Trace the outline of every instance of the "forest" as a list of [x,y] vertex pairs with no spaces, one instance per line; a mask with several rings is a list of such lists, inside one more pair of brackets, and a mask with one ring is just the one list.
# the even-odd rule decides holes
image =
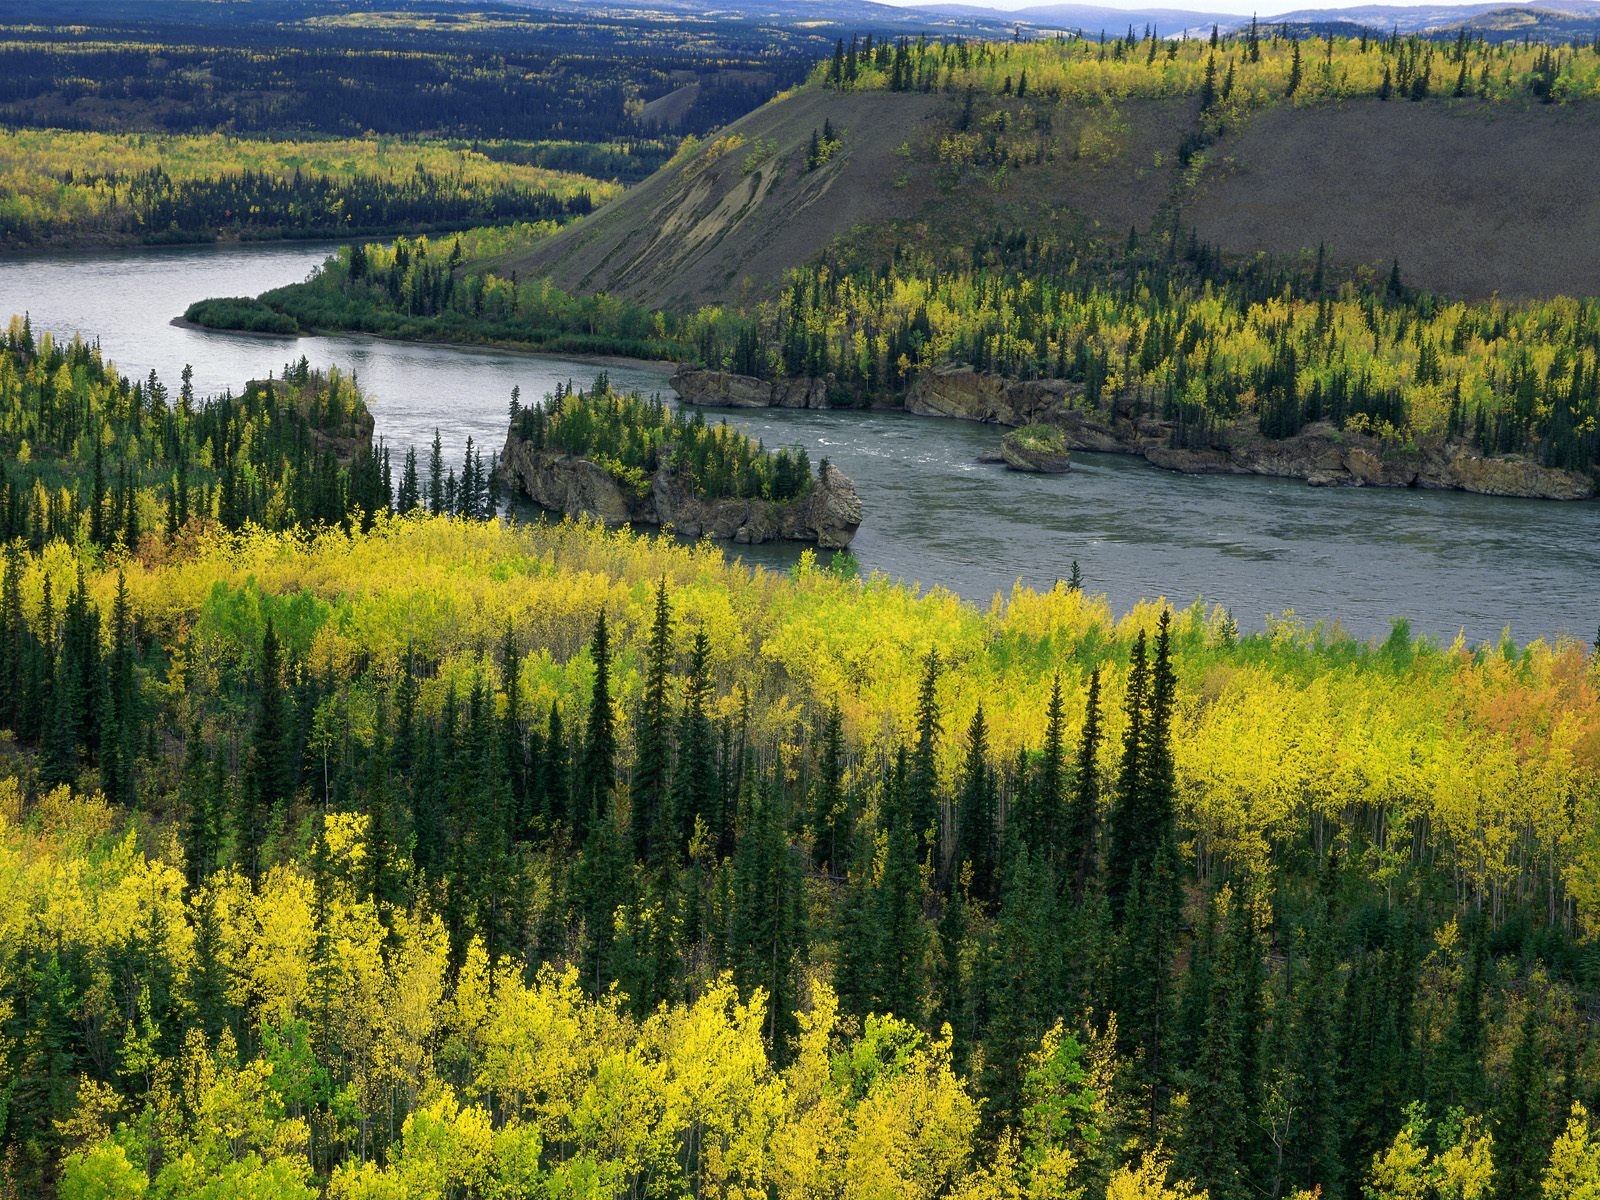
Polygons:
[[1018,588],[985,607],[804,557],[791,573],[753,572],[713,548],[582,525],[493,521],[481,455],[445,484],[442,465],[361,468],[359,394],[298,362],[233,401],[119,379],[82,345],[59,347],[14,321],[0,366],[7,443],[57,516],[12,528],[0,589],[0,1188],[13,1197],[886,1196],[1185,1198],[1584,1196],[1600,1185],[1597,920],[1600,655],[1582,643],[1438,644],[1398,624],[1382,643],[1281,619],[1251,633],[1220,609],[1149,601],[1118,617],[1079,572],[1047,594]]
[[38,549],[57,541],[105,550],[140,545],[146,532],[176,539],[193,521],[230,531],[252,526],[277,531],[326,526],[366,530],[379,514],[417,510],[476,518],[492,518],[498,510],[498,484],[492,465],[469,441],[460,473],[443,462],[438,436],[424,465],[412,447],[397,468],[386,445],[372,446],[373,419],[355,382],[335,369],[314,371],[303,357],[272,378],[248,382],[238,396],[196,397],[187,367],[175,393],[152,372],[146,380],[128,381],[81,339],[61,345],[47,333],[36,338],[26,318],[12,318],[0,356],[0,539]]
[[699,410],[688,414],[669,406],[659,395],[647,398],[637,392],[617,393],[603,371],[587,391],[560,386],[542,402],[523,409],[519,396],[512,396],[511,436],[528,442],[535,451],[549,450],[583,457],[602,465],[615,478],[642,490],[661,466],[668,465],[695,493],[710,499],[733,497],[788,501],[804,495],[813,481],[806,449],[783,447],[773,452],[722,422],[711,426]]
[[[768,379],[832,376],[834,403],[845,406],[902,399],[927,369],[959,363],[1012,380],[1065,379],[1085,414],[1165,422],[1174,447],[1205,450],[1240,434],[1286,439],[1317,423],[1372,436],[1400,452],[1449,445],[1587,475],[1600,463],[1600,318],[1592,299],[1463,300],[1411,287],[1400,259],[1380,271],[1342,266],[1327,245],[1290,257],[1223,255],[1169,206],[1149,226],[1118,234],[999,222],[958,241],[903,223],[842,238],[788,272],[777,294],[666,314],[607,295],[569,296],[546,279],[503,274],[495,265],[550,233],[537,225],[516,236],[471,230],[440,264],[444,241],[346,247],[309,282],[275,290],[253,304],[195,305],[189,318],[208,326],[381,332],[387,335],[672,358]],[[1331,35],[1310,40],[1264,25],[1213,39],[1159,39],[1155,34],[1001,42],[852,38],[816,67],[808,87],[819,90],[933,90],[952,97],[925,149],[950,196],[984,189],[1063,150],[1051,139],[1050,107],[1188,95],[1195,118],[1173,153],[1195,179],[1220,140],[1252,111],[1274,104],[1331,103],[1356,97],[1476,106],[1591,101],[1600,85],[1600,46]],[[817,172],[849,137],[826,121],[785,170]],[[678,148],[684,172],[743,148],[737,134]],[[777,145],[744,149],[744,172],[763,169]]]
[[813,79],[842,90],[978,92],[1051,104],[1095,104],[1140,97],[1197,96],[1212,123],[1273,103],[1311,104],[1372,95],[1384,100],[1578,101],[1600,97],[1600,37],[1557,46],[1544,41],[1493,41],[1461,31],[1454,39],[1394,34],[1303,34],[1284,25],[1252,23],[1246,30],[1208,38],[1164,38],[1152,25],[1122,34],[970,42],[961,39],[855,38],[837,41],[831,58],[815,66]]
[[309,281],[268,292],[257,301],[199,302],[187,314],[195,322],[224,328],[357,329],[394,335],[618,353],[693,362],[767,379],[833,375],[839,404],[863,403],[904,394],[921,369],[956,362],[1016,379],[1065,379],[1081,388],[1077,401],[1086,411],[1158,416],[1172,423],[1174,444],[1201,447],[1242,419],[1272,439],[1293,436],[1313,421],[1373,433],[1399,446],[1425,439],[1470,443],[1486,454],[1524,453],[1547,465],[1586,473],[1600,464],[1600,312],[1594,299],[1460,302],[1408,288],[1398,264],[1381,279],[1333,269],[1324,250],[1302,259],[1233,262],[1177,225],[1117,247],[1005,228],[942,252],[897,249],[885,266],[848,250],[788,272],[780,297],[743,309],[718,304],[678,317],[606,296],[571,297],[544,279],[503,278],[478,261],[549,234],[549,227],[468,233],[449,245],[418,240],[345,247]]
[[[801,80],[832,40],[821,32],[753,22],[605,15],[578,9],[535,9],[490,2],[475,7],[476,23],[450,5],[395,3],[391,15],[351,13],[343,4],[270,0],[220,9],[201,0],[166,0],[158,5],[81,0],[47,0],[0,24],[0,121],[13,126],[132,132],[347,137],[365,134],[604,143],[665,134],[704,133],[754,108],[777,90]],[[645,105],[691,81],[699,87],[672,128],[659,131],[643,117]]]
[[[493,451],[390,453],[353,378],[302,358],[217,396],[196,395],[190,372],[125,379],[92,342],[56,339],[13,317],[0,346],[0,1200],[1558,1200],[1600,1196],[1600,643],[1417,637],[1403,620],[1372,642],[1285,615],[1245,629],[1221,606],[1156,596],[1114,613],[1086,562],[1044,593],[1019,586],[984,603],[803,554],[790,571],[750,568],[711,544],[508,513]],[[695,141],[781,87],[946,92],[953,124],[936,148],[952,182],[1024,164],[1048,105],[1183,95],[1195,104],[1190,163],[1249,110],[1368,96],[1403,103],[1558,104],[1596,97],[1600,46],[1298,36],[1265,27],[1207,40],[1128,36],[986,43],[848,38],[750,23],[407,5],[380,14],[300,3],[107,5],[85,26],[77,0],[44,0],[37,19],[0,28],[0,231],[6,239],[349,236],[307,284],[192,306],[195,324],[290,333],[330,329],[690,361],[769,379],[830,375],[840,407],[900,396],[930,367],[958,361],[1018,379],[1065,378],[1083,407],[1171,421],[1175,442],[1201,445],[1238,422],[1280,439],[1318,421],[1403,443],[1442,438],[1592,473],[1600,463],[1600,307],[1591,299],[1459,302],[1315,256],[1231,261],[1176,222],[1105,240],[1003,226],[959,244],[827,248],[764,301],[675,314],[497,272],[493,263],[609,195],[642,164],[739,150],[727,137]],[[638,480],[668,462],[709,496],[795,498],[813,484],[811,461],[608,384],[509,403],[508,434]],[[851,132],[825,123],[790,169],[824,172]],[[644,115],[689,74],[699,89],[672,131]]]
[[504,155],[537,156],[538,147],[491,146],[488,154],[460,145],[395,140],[329,139],[314,141],[271,141],[227,137],[0,130],[0,236],[10,248],[40,243],[189,242],[219,238],[331,237],[568,219],[585,213],[620,190],[615,184],[509,160]]
[[679,358],[691,352],[672,332],[669,316],[604,294],[574,297],[541,278],[504,277],[475,264],[549,235],[556,227],[550,222],[471,229],[446,238],[400,238],[391,243],[354,243],[341,249],[304,284],[275,289],[255,298],[216,298],[193,303],[184,318],[204,327],[292,332],[354,330],[394,337],[467,343],[509,344],[556,352],[624,355],[652,359]]

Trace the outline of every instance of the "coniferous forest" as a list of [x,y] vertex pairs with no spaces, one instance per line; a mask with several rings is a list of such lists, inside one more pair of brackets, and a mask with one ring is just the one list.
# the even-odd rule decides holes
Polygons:
[[[1020,589],[988,611],[806,558],[792,575],[749,574],[716,551],[579,524],[499,524],[481,455],[456,470],[373,454],[352,385],[300,365],[217,400],[114,377],[81,345],[59,347],[15,322],[0,369],[12,461],[0,606],[0,841],[5,1187],[18,1196],[680,1195],[1575,1196],[1594,1186],[1598,975],[1593,938],[1597,657],[1587,645],[1440,645],[1399,626],[1379,645],[1284,622],[1242,633],[1225,611],[1149,604],[1117,619],[1079,576],[1044,595]],[[554,442],[611,437],[573,396],[517,415]]]
[[[491,447],[393,446],[377,435],[384,399],[308,351],[205,395],[187,366],[125,378],[88,331],[60,337],[19,312],[0,339],[0,1200],[1596,1200],[1600,1195],[1600,637],[1438,639],[1396,618],[1385,637],[1158,595],[1115,612],[1089,560],[1043,591],[1017,585],[989,600],[888,577],[844,552],[755,569],[711,543],[529,513]],[[1203,34],[1072,34],[955,13],[941,35],[846,31],[831,7],[807,16],[257,0],[241,5],[49,2],[0,22],[0,232],[5,246],[349,236],[306,283],[191,305],[190,324],[288,337],[327,331],[677,361],[761,387],[806,380],[806,407],[897,408],[936,370],[1059,388],[1063,412],[1157,424],[1184,450],[1242,428],[1277,443],[1315,426],[1401,448],[1432,439],[1594,480],[1600,467],[1600,302],[1587,296],[1452,297],[1308,246],[1300,255],[1228,252],[1171,208],[1125,234],[1026,213],[969,232],[960,199],[1045,167],[1082,111],[1111,128],[1119,104],[1171,104],[1187,188],[1255,115],[1368,102],[1393,122],[1438,105],[1477,121],[1504,109],[1582,120],[1600,95],[1600,42],[1254,22]],[[826,191],[878,132],[855,115],[913,99],[948,224],[880,221],[786,263],[775,288],[671,306],[525,269],[529,254],[608,219],[655,167],[705,201],[695,219],[628,233],[610,254],[734,235],[710,180],[725,171],[753,211],[786,175]],[[725,420],[616,386],[598,363],[592,385],[510,396],[507,445],[583,459],[637,492],[662,470],[703,499],[817,501],[828,466]],[[782,90],[812,107],[789,145],[723,128]],[[1069,170],[1089,172],[1095,147],[1075,132]]]

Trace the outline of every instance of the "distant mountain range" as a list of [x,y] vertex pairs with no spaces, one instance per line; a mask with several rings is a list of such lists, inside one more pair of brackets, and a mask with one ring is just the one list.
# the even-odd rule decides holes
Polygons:
[[[589,0],[573,0],[575,6],[591,10],[635,14],[653,11],[771,24],[834,27],[888,32],[967,33],[988,36],[1038,30],[1122,33],[1130,26],[1141,32],[1147,25],[1168,36],[1209,31],[1214,24],[1226,32],[1250,24],[1250,13],[1221,14],[1176,8],[1120,8],[1103,5],[1060,3],[1005,10],[967,3],[933,3],[904,7],[863,0],[755,0],[749,3],[696,0],[647,0],[643,3],[593,3]],[[1406,6],[1377,4],[1348,8],[1310,8],[1259,18],[1264,25],[1288,25],[1308,33],[1365,29],[1387,33],[1453,33],[1462,29],[1494,39],[1531,37],[1553,41],[1600,36],[1600,0],[1540,0],[1533,4],[1477,3]]]
[[[1265,24],[1318,30],[1343,28],[1408,33],[1454,32],[1461,29],[1496,36],[1567,38],[1600,34],[1600,4],[1592,0],[1540,0],[1535,4],[1476,3],[1405,6],[1374,4],[1349,8],[1303,9],[1259,19]],[[1002,14],[980,5],[935,3],[918,9],[941,17],[957,16],[976,21],[1002,15],[1019,24],[1096,32],[1125,30],[1130,24],[1141,30],[1148,24],[1166,34],[1210,29],[1214,23],[1226,32],[1250,24],[1251,14],[1221,14],[1170,8],[1115,8],[1102,5],[1052,4],[1032,6]]]

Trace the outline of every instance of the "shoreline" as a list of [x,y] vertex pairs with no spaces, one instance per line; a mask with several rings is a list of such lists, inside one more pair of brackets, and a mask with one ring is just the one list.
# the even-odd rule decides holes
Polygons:
[[[1545,466],[1521,456],[1487,456],[1464,443],[1429,443],[1392,448],[1373,436],[1312,424],[1289,438],[1268,439],[1253,433],[1245,420],[1228,430],[1219,445],[1185,449],[1171,446],[1172,427],[1161,419],[1085,412],[1071,405],[1072,386],[1061,380],[1012,381],[949,365],[923,372],[899,403],[870,407],[993,425],[1002,430],[1039,422],[1062,429],[1068,450],[1126,455],[1179,475],[1256,475],[1299,480],[1312,487],[1360,486],[1397,490],[1451,490],[1492,497],[1576,503],[1600,497],[1594,475]],[[674,360],[532,347],[525,343],[412,338],[360,330],[302,330],[292,335],[204,326],[179,316],[171,324],[200,331],[277,338],[362,337],[397,344],[415,344],[461,351],[482,350],[640,370],[671,369],[668,386],[686,406],[730,410],[784,407],[836,410],[827,400],[829,381],[804,379],[765,380],[685,365]]]
[[218,236],[156,241],[112,236],[0,246],[0,260],[24,260],[32,258],[98,254],[110,252],[210,249],[231,250],[256,246],[277,248],[324,244],[335,250],[354,241],[390,241],[399,237],[435,237],[464,233],[482,226],[479,222],[449,224],[435,228],[387,228],[361,230],[308,232],[302,235],[266,237]]
[[292,334],[206,326],[189,320],[181,314],[170,319],[168,325],[202,333],[272,339],[336,338],[366,338],[391,344],[424,346],[461,351],[492,351],[550,359],[561,359],[634,369],[675,369],[677,364],[674,359],[647,359],[634,356],[536,348],[524,343],[487,340],[466,342],[426,338],[410,338],[361,330],[301,330]]
[[[1064,380],[1013,381],[954,365],[921,372],[896,409],[912,416],[944,418],[994,426],[999,432],[1041,422],[1062,430],[1068,451],[1124,455],[1176,474],[1258,476],[1300,480],[1310,487],[1367,487],[1394,490],[1456,491],[1490,497],[1576,503],[1597,498],[1594,474],[1549,467],[1522,456],[1486,455],[1466,442],[1427,441],[1392,447],[1373,435],[1313,422],[1286,439],[1265,438],[1247,417],[1222,430],[1212,444],[1191,449],[1172,445],[1174,425],[1157,417],[1077,408],[1078,389]],[[685,405],[732,410],[772,408],[835,409],[827,402],[830,380],[792,379],[768,381],[695,367],[679,367],[671,383]]]

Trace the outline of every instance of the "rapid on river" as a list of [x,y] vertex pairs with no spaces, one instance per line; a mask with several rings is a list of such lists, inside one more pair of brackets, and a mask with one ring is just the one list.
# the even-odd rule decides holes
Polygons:
[[[864,570],[949,589],[980,605],[1017,582],[1047,588],[1079,561],[1089,590],[1105,592],[1119,613],[1141,597],[1165,596],[1180,606],[1200,597],[1229,608],[1243,628],[1259,628],[1269,613],[1332,622],[1359,636],[1382,636],[1396,617],[1446,642],[1463,630],[1470,641],[1495,640],[1507,626],[1518,642],[1567,634],[1592,639],[1600,622],[1600,502],[1569,504],[1419,491],[1311,488],[1295,480],[1171,475],[1128,457],[1079,454],[1065,476],[1027,476],[976,462],[979,452],[997,447],[1000,430],[966,423],[878,413],[759,410],[725,417],[768,444],[804,446],[814,461],[827,456],[855,481],[867,513],[852,550]],[[153,369],[173,388],[187,363],[199,394],[221,392],[300,358],[354,372],[369,398],[377,430],[399,458],[410,445],[424,458],[437,426],[448,462],[458,466],[469,435],[488,453],[502,446],[512,387],[533,402],[563,380],[586,386],[600,367],[593,363],[540,355],[391,342],[360,336],[297,338],[221,334],[174,325],[171,319],[200,297],[252,295],[305,277],[329,251],[325,245],[294,244],[69,254],[0,260],[0,316],[27,311],[36,329],[94,339],[123,373],[141,378]],[[670,392],[666,365],[605,367],[619,387]],[[729,547],[745,561],[780,567],[795,560],[799,547]]]

